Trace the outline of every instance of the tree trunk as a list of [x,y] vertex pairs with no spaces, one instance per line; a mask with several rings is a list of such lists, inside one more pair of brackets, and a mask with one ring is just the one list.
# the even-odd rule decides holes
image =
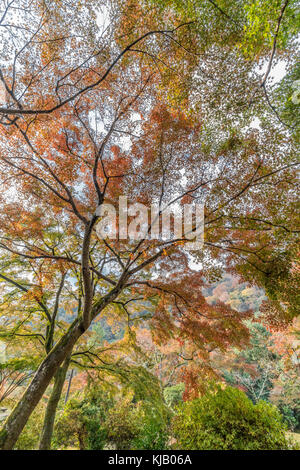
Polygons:
[[85,450],[85,446],[84,439],[81,433],[79,431],[78,434],[78,438],[79,446],[79,450]]
[[55,374],[54,379],[54,383],[52,392],[48,401],[44,419],[43,427],[40,440],[39,449],[42,450],[51,450],[51,443],[53,432],[54,424],[58,403],[60,399],[62,391],[70,361],[70,353],[64,361],[62,365]]
[[72,369],[70,375],[68,383],[68,386],[65,398],[65,406],[68,400],[71,386],[72,378],[73,380],[74,369]]
[[0,449],[9,450],[13,448],[28,419],[43,395],[52,378],[64,360],[70,353],[78,338],[83,334],[84,330],[77,319],[67,332],[54,347],[43,361],[36,372],[32,381],[24,393],[23,396],[6,421],[0,433]]

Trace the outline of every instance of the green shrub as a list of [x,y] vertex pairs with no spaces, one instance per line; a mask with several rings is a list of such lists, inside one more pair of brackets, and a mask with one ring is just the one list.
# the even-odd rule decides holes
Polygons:
[[223,389],[218,386],[213,388],[202,397],[182,404],[179,408],[178,414],[174,417],[172,425],[173,432],[176,443],[175,447],[179,449],[194,450],[214,449],[225,450],[265,450],[288,449],[292,447],[286,436],[286,427],[277,408],[261,400],[255,406],[248,397],[240,390],[230,387]]
[[167,405],[172,409],[174,409],[182,400],[183,394],[185,389],[185,385],[182,383],[178,383],[178,384],[168,387],[165,388],[163,392],[164,398]]
[[284,422],[287,424],[288,428],[290,431],[294,431],[300,428],[300,415],[299,404],[300,400],[299,399],[298,406],[299,407],[293,407],[292,405],[281,402],[277,405],[283,417]]
[[136,437],[131,441],[131,449],[140,450],[162,450],[167,448],[168,434],[167,429],[169,418],[165,413],[161,413],[144,403],[141,403],[139,422],[139,430]]
[[139,434],[139,420],[140,410],[136,403],[132,403],[132,396],[121,397],[116,401],[115,406],[108,411],[106,422],[107,433],[108,441],[114,445],[119,450],[127,450],[131,449],[131,441]]
[[112,397],[98,389],[91,389],[89,393],[82,400],[73,398],[69,401],[65,409],[58,419],[55,427],[54,444],[57,447],[78,447],[82,450],[101,450],[105,444],[107,436],[105,421],[106,413],[113,405]]
[[150,402],[134,400],[134,395],[132,391],[122,395],[121,393],[114,397],[105,393],[99,388],[94,388],[82,398],[72,398],[68,403],[64,411],[60,414],[56,424],[53,445],[59,448],[74,447],[83,450],[101,450],[105,446],[112,446],[118,450],[142,449],[162,449],[166,447],[167,437],[166,427],[169,420],[168,410],[165,406],[160,408],[155,406]]
[[167,429],[168,414],[167,410],[163,409],[155,408],[152,403],[144,401],[134,402],[130,394],[116,401],[115,407],[109,410],[106,421],[107,433],[107,437],[109,442],[114,444],[117,450],[158,450],[165,449],[168,437],[166,429]]

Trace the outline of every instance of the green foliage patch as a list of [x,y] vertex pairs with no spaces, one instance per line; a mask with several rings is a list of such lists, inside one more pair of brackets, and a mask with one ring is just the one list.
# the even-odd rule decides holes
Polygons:
[[173,421],[173,430],[176,441],[176,448],[191,450],[265,450],[288,449],[293,446],[286,438],[286,429],[281,416],[277,408],[263,401],[253,404],[242,391],[231,387],[223,389],[219,386],[213,388],[202,397],[185,403],[180,406],[179,411]]

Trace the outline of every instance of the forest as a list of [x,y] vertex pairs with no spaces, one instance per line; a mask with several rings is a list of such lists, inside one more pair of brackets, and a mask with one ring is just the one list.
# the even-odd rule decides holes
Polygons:
[[225,451],[300,450],[300,407],[299,118],[300,90],[299,42],[300,10],[296,0],[0,0],[0,450],[195,451],[210,450]]

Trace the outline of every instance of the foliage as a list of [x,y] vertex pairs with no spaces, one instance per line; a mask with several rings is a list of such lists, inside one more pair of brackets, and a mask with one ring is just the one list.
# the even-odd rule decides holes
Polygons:
[[[177,346],[182,360],[172,362],[171,372],[181,370],[186,387],[185,398],[199,394],[199,378],[213,373],[210,361],[211,350],[223,354],[232,348],[246,346],[249,336],[245,322],[253,313],[234,309],[235,302],[206,301],[202,288],[222,268],[264,288],[278,311],[290,319],[295,313],[293,302],[297,288],[294,266],[299,235],[296,186],[297,144],[288,111],[285,124],[269,99],[268,78],[278,57],[284,57],[293,71],[296,62],[294,17],[296,1],[257,1],[108,0],[95,1],[16,0],[3,3],[0,18],[1,83],[0,126],[0,273],[2,300],[0,304],[0,337],[20,351],[20,338],[26,342],[22,355],[37,359],[37,373],[5,424],[1,447],[10,448],[58,369],[72,350],[71,362],[79,368],[90,368],[115,381],[117,376],[128,383],[132,376],[143,375],[134,354],[143,347],[137,343],[136,327],[142,325],[151,332],[153,341],[160,349],[172,344],[172,360]],[[158,206],[160,223],[164,210],[193,201],[204,204],[204,248],[189,252],[190,242],[186,235],[175,236],[172,229],[169,239],[152,239],[141,232],[138,240],[99,238],[96,228],[100,220],[99,212],[107,201],[118,208],[119,196],[126,196],[129,202]],[[84,446],[102,446],[101,435],[95,444],[90,442],[92,409],[80,402],[74,404],[72,419]],[[273,97],[284,115],[287,93]],[[91,329],[98,318],[107,335]],[[118,428],[121,411],[110,419]],[[253,119],[258,119],[262,125],[254,129]]]
[[271,402],[277,406],[291,430],[298,429],[300,425],[299,420],[299,400],[300,386],[299,363],[299,342],[295,336],[299,328],[299,319],[295,318],[293,324],[278,331],[267,329],[262,323],[250,323],[250,345],[242,351],[235,350],[225,356],[215,367],[219,367],[226,382],[243,390],[254,403],[262,399]]
[[285,436],[286,429],[279,412],[275,407],[261,400],[255,406],[242,391],[231,387],[222,388],[219,386],[202,397],[189,402],[185,402],[181,407],[173,422],[173,429],[177,449],[195,449],[202,450],[206,449],[231,450],[266,450],[287,449],[291,447]]
[[242,312],[253,310],[254,314],[258,314],[262,302],[265,298],[265,292],[255,286],[249,286],[249,284],[241,282],[239,278],[233,276],[226,272],[222,277],[222,278],[215,282],[211,282],[210,285],[205,287],[204,291],[207,301],[212,304],[221,301],[235,309]]
[[185,389],[185,387],[183,383],[178,383],[178,384],[164,388],[164,398],[168,406],[172,409],[173,409],[182,401],[183,393]]
[[298,399],[294,405],[294,407],[288,404],[285,404],[283,400],[279,402],[277,406],[282,416],[284,421],[287,425],[289,430],[293,431],[295,430],[299,430],[300,428],[300,399]]
[[43,424],[43,418],[45,410],[45,402],[41,402],[37,407],[29,419],[20,436],[19,437],[15,447],[16,450],[34,450],[38,449],[38,445]]
[[278,46],[282,48],[286,46],[287,43],[297,30],[297,1],[283,2],[280,0],[271,0],[267,2],[259,0],[249,0],[244,3],[244,8],[246,13],[245,40],[244,50],[249,54],[257,54],[262,47],[272,47],[274,39],[274,34],[282,9],[286,10],[284,18],[284,23],[280,29],[277,38]]
[[273,383],[273,389],[271,393],[270,400],[278,407],[291,430],[300,430],[300,366],[300,339],[299,335],[300,317],[294,319],[293,323],[283,330],[275,331],[272,336],[273,344],[272,342],[271,350],[281,357],[277,365],[278,373]]
[[166,425],[168,418],[167,409],[159,409],[146,399],[142,401],[137,401],[133,392],[123,391],[116,394],[109,393],[96,386],[86,393],[82,400],[80,397],[71,399],[57,421],[55,433],[55,445],[59,447],[78,447],[83,450],[91,449],[99,450],[106,446],[113,446],[117,449],[159,449],[165,447],[167,439]]
[[101,390],[92,389],[83,399],[73,398],[68,402],[62,414],[60,415],[56,425],[54,440],[56,446],[63,447],[73,446],[78,447],[82,450],[102,450],[105,443],[107,434],[107,430],[103,423],[104,423],[107,411],[113,404],[112,398],[106,393]]
[[249,323],[250,335],[250,343],[248,347],[236,353],[233,358],[230,368],[224,371],[224,378],[228,384],[237,386],[244,390],[248,397],[255,403],[261,400],[268,400],[273,386],[273,381],[278,375],[279,356],[274,353],[268,346],[268,341],[270,347],[270,338],[271,334],[261,323]]
[[128,395],[116,402],[114,407],[109,410],[106,423],[107,427],[107,433],[108,441],[113,443],[117,449],[137,449],[141,450],[150,449],[164,449],[168,438],[166,424],[167,426],[168,415],[167,410],[156,408],[146,400],[142,401],[135,401],[132,396]]
[[290,64],[287,68],[287,72],[283,79],[277,84],[273,86],[272,99],[281,117],[290,127],[293,132],[299,137],[299,125],[300,121],[299,104],[300,104],[299,95],[300,66],[298,62],[297,64]]
[[139,421],[141,426],[136,436],[131,443],[131,448],[139,450],[160,450],[168,448],[168,440],[169,436],[168,431],[168,419],[166,422],[166,416],[160,414],[155,410],[151,409],[148,405],[144,406],[142,405],[142,410],[143,408],[142,417]]

